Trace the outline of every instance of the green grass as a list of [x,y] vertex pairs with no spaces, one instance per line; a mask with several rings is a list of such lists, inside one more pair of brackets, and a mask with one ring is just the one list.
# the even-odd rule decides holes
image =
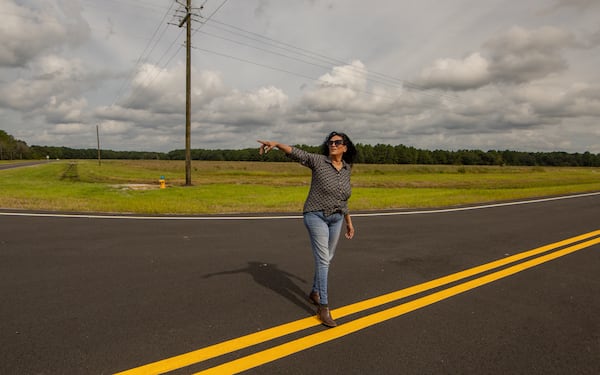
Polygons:
[[[294,163],[226,162],[208,162],[194,161],[192,165],[192,187],[185,187],[184,161],[118,161],[108,160],[99,165],[96,161],[59,161],[32,167],[0,170],[0,209],[31,209],[57,211],[159,214],[197,214],[279,212],[300,212],[310,184],[310,170]],[[349,203],[350,209],[355,211],[388,209],[441,207],[588,192],[600,190],[600,168],[569,168],[391,165],[355,165],[352,178],[353,195]],[[159,176],[165,176],[168,189],[159,189]]]

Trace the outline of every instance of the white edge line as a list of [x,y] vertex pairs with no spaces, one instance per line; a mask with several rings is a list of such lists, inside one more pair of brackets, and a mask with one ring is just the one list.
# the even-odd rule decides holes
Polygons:
[[[302,219],[301,215],[260,216],[138,216],[116,215],[104,215],[70,214],[40,213],[20,212],[0,212],[0,216],[44,217],[63,218],[107,219],[136,220],[268,220],[291,219]],[[509,202],[483,205],[442,209],[411,211],[378,212],[374,213],[353,213],[351,217],[370,217],[387,216],[410,215],[444,213],[475,210],[536,203],[593,196],[600,195],[600,192],[588,193],[530,200]]]
[[417,211],[393,212],[366,213],[362,214],[352,214],[353,217],[360,216],[360,217],[383,216],[409,215],[418,214],[424,214],[441,213],[463,211],[493,208],[508,206],[528,204],[544,202],[567,199],[579,198],[600,195],[600,192],[591,192],[593,193],[588,193],[555,197],[537,199],[533,200],[517,201],[501,203],[476,206],[461,207],[444,209]]

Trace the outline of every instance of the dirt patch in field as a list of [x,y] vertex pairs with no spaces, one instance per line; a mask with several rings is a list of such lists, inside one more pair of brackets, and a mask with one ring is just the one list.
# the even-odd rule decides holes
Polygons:
[[114,188],[122,190],[150,190],[159,189],[161,185],[157,184],[120,184],[116,185],[112,185]]

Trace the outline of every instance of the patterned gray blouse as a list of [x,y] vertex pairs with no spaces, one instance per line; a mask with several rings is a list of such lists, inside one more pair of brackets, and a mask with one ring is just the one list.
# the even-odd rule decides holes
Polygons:
[[343,167],[338,171],[333,165],[328,156],[310,153],[297,148],[293,147],[289,157],[312,170],[312,176],[310,190],[304,205],[303,212],[309,212],[322,211],[327,216],[336,213],[348,214],[348,209],[347,202],[351,195],[351,187],[350,182],[351,170],[351,166],[343,160]]

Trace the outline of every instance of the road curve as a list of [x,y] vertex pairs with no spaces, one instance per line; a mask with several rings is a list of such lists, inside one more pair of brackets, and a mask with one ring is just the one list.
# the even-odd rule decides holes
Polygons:
[[[354,220],[357,231],[355,240],[341,240],[330,274],[332,308],[340,314],[340,327],[332,330],[309,323],[314,310],[303,298],[312,278],[312,262],[305,230],[298,216],[252,220],[235,219],[199,220],[69,216],[26,216],[22,213],[0,212],[0,292],[3,298],[0,314],[0,374],[110,374],[164,361],[175,368],[169,373],[192,374],[256,356],[260,363],[247,368],[247,374],[302,374],[324,372],[336,374],[438,374],[442,373],[485,374],[595,374],[600,373],[600,294],[600,255],[598,241],[600,194],[516,204],[409,213],[388,213],[384,216],[357,215]],[[244,336],[269,332],[301,321],[309,326],[272,340],[254,342],[253,346],[197,362],[183,363],[195,351]],[[379,305],[367,302],[504,259],[510,263]],[[433,301],[355,331],[335,331],[368,322],[394,309],[429,300]],[[297,342],[309,343],[300,349],[281,356],[282,350]],[[343,311],[359,303],[369,306],[342,317]],[[477,286],[453,295],[449,292],[468,284]],[[517,262],[514,257],[537,248],[540,254],[527,253]],[[324,341],[329,332],[339,332],[338,337]],[[274,352],[279,358],[260,362]],[[546,262],[536,264],[543,256],[552,257]],[[449,295],[434,301],[433,295]],[[493,279],[503,271],[507,276]]]
[[0,170],[16,168],[23,167],[32,166],[40,164],[44,164],[53,161],[49,161],[43,160],[45,161],[41,161],[37,160],[39,161],[20,162],[16,163],[0,163]]

